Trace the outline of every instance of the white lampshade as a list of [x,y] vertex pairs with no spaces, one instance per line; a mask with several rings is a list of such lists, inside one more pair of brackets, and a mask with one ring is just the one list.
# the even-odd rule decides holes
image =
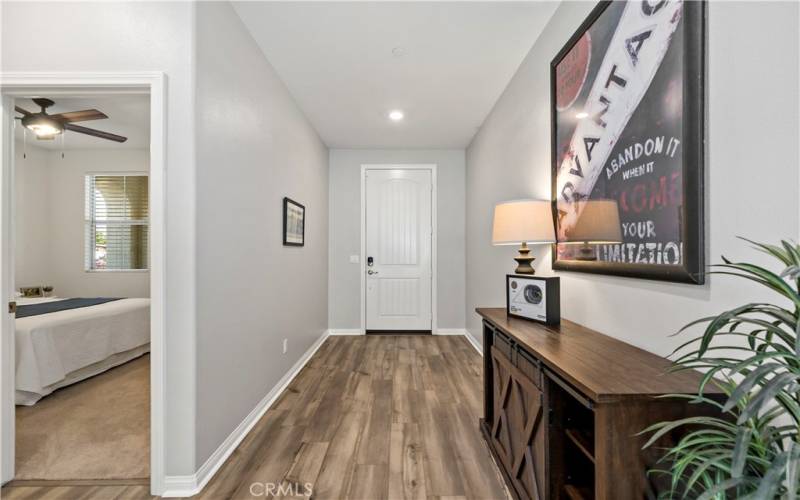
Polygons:
[[531,243],[555,243],[555,236],[551,202],[547,200],[516,200],[496,204],[494,211],[494,216],[492,240],[493,245],[516,245],[524,242]]
[[615,200],[599,199],[601,200],[589,200],[585,202],[575,227],[568,231],[566,240],[560,240],[559,243],[620,243],[622,239],[621,228],[618,205]]

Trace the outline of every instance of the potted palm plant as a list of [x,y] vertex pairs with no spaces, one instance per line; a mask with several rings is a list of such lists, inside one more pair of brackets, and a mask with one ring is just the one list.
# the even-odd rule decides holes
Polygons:
[[[776,300],[768,303],[750,303],[692,322],[678,333],[684,333],[699,325],[705,326],[701,334],[696,334],[672,353],[676,370],[696,369],[706,373],[695,396],[670,395],[689,399],[690,404],[706,404],[719,409],[718,415],[696,417],[656,424],[642,432],[652,434],[645,447],[653,446],[662,436],[678,431],[682,433],[674,446],[665,450],[657,468],[650,473],[667,475],[671,486],[662,496],[669,498],[717,499],[738,498],[770,499],[779,498],[796,499],[800,493],[800,320],[800,245],[784,241],[778,246],[748,241],[780,262],[776,271],[748,263],[735,263],[724,258],[713,273],[749,280],[774,291]],[[707,384],[718,384],[725,394],[723,400],[703,394]]]

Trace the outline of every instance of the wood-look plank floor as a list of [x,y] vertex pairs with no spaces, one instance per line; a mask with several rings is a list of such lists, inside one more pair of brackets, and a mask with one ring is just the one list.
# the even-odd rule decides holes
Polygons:
[[[462,336],[346,336],[329,338],[229,458],[198,498],[205,499],[299,498],[328,499],[372,500],[391,499],[507,499],[507,493],[478,429],[478,419],[482,411],[482,360]],[[13,484],[2,489],[3,499],[129,499],[150,498],[145,485],[128,484],[52,485]]]

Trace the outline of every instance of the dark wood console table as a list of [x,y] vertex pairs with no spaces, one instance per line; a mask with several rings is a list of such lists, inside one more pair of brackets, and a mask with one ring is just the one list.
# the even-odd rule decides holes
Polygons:
[[[666,373],[671,363],[666,359],[566,320],[553,327],[507,316],[504,308],[480,308],[476,311],[483,317],[484,375],[484,418],[480,423],[482,432],[513,494],[520,499],[589,499],[620,500],[649,498],[660,486],[645,472],[659,459],[656,449],[641,450],[647,438],[635,435],[653,423],[714,411],[707,407],[689,404],[677,398],[654,398],[666,394],[695,394],[701,375],[696,372]],[[667,436],[659,445],[668,445],[675,436]]]

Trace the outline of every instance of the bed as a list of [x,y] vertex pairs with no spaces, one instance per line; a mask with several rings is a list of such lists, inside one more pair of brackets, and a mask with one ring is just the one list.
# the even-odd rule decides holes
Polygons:
[[52,297],[48,298],[26,298],[18,300],[18,316],[16,320],[16,404],[30,406],[55,390],[88,378],[147,353],[150,349],[150,298],[105,299],[112,301],[23,317],[19,317],[20,306],[33,305],[38,308],[56,309],[68,299]]

